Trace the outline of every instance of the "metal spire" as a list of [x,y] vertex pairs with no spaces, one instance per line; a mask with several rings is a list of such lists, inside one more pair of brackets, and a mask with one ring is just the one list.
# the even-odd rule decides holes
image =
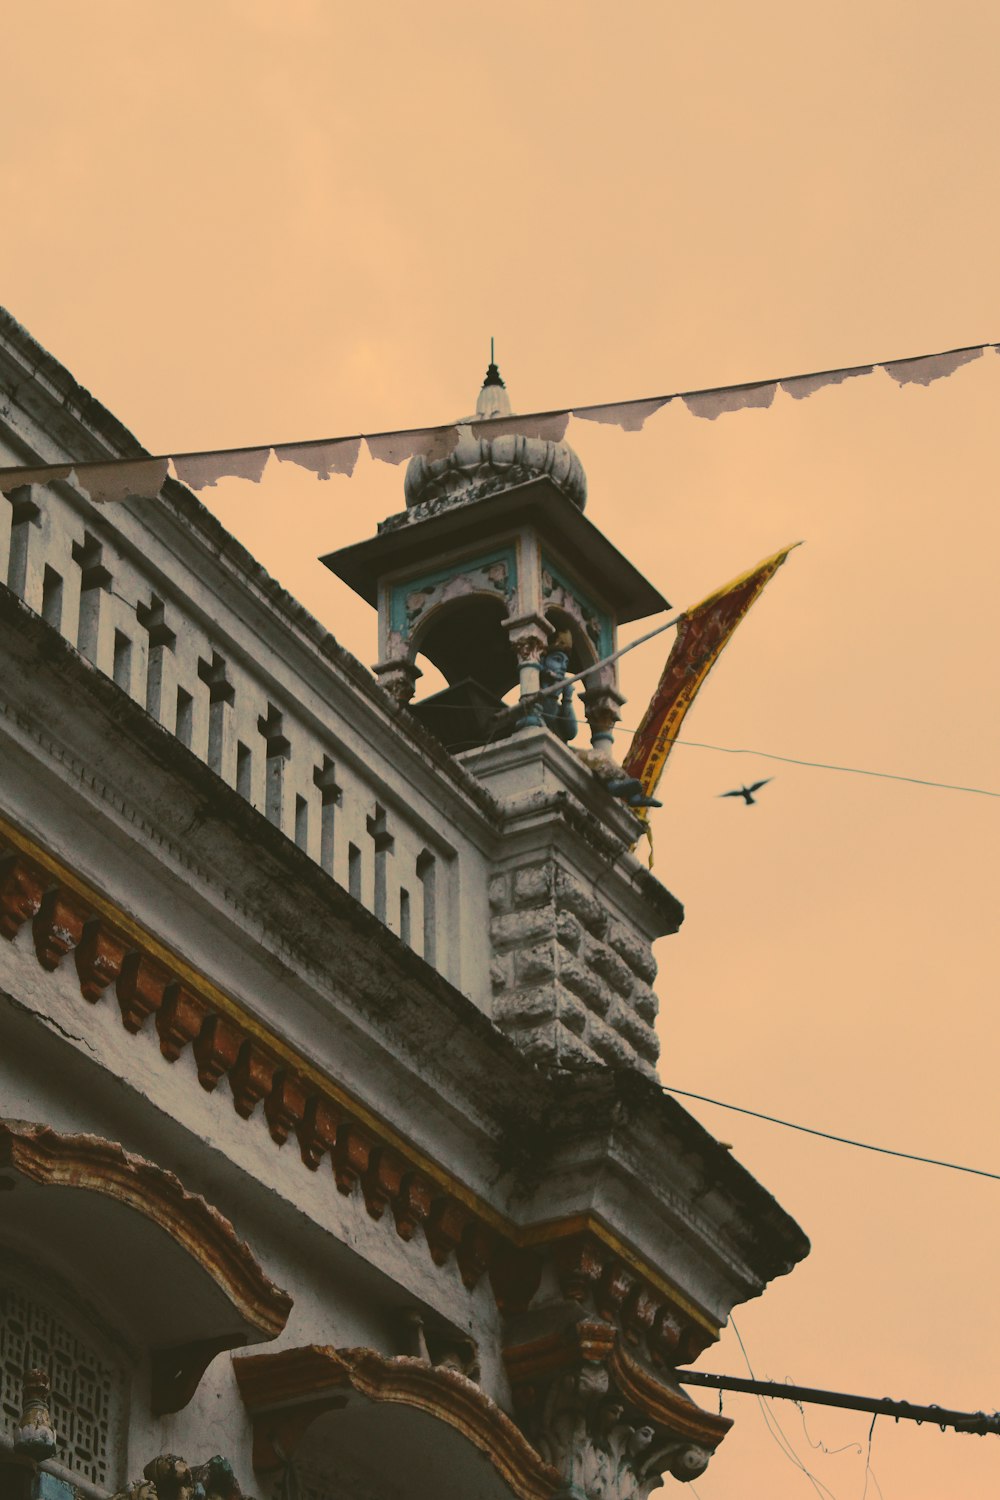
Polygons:
[[494,339],[491,335],[490,346],[490,361],[483,385],[483,389],[492,386],[497,386],[505,389],[505,383],[500,375],[498,368],[495,362],[494,345]]

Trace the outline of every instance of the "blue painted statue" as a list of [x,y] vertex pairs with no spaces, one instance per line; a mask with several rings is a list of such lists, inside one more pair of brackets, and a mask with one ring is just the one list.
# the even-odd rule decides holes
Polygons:
[[[578,730],[578,723],[572,704],[575,686],[570,682],[559,694],[551,693],[537,701],[544,724],[563,741],[568,742],[575,738]],[[569,653],[572,643],[569,632],[560,632],[553,637],[540,661],[540,684],[543,689],[552,687],[569,675]]]

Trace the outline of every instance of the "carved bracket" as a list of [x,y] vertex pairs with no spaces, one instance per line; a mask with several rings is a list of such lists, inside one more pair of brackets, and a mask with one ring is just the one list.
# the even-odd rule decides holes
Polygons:
[[602,1321],[584,1320],[504,1351],[520,1424],[543,1457],[560,1471],[564,1484],[593,1500],[644,1500],[666,1472],[683,1482],[697,1478],[732,1423],[698,1408],[674,1383],[658,1376],[625,1351],[615,1326]]

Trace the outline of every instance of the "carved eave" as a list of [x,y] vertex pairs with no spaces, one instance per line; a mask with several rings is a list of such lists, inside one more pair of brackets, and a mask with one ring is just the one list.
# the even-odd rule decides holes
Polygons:
[[486,1499],[548,1500],[560,1487],[559,1472],[543,1460],[510,1418],[472,1381],[457,1371],[408,1357],[385,1357],[369,1349],[307,1346],[272,1354],[234,1357],[233,1365],[241,1395],[254,1427],[254,1469],[267,1473],[313,1449],[335,1451],[339,1460],[366,1469],[373,1478],[388,1481],[388,1490],[429,1495],[472,1491]]
[[527,524],[573,569],[585,578],[599,580],[604,604],[612,610],[620,623],[640,619],[670,607],[662,595],[581,512],[575,503],[548,479],[536,479],[474,503],[453,506],[422,518],[414,511],[390,519],[376,537],[341,548],[319,560],[373,606],[377,603],[377,581],[396,570],[438,561],[442,556],[480,546],[486,536],[516,531]]
[[[157,1414],[181,1409],[191,1398],[209,1361],[223,1350],[275,1338],[285,1326],[293,1300],[266,1275],[230,1222],[203,1198],[187,1191],[175,1175],[107,1140],[92,1135],[60,1133],[44,1125],[0,1119],[0,1182],[14,1193],[4,1223],[4,1240],[14,1248],[37,1257],[41,1246],[53,1265],[65,1260],[65,1270],[74,1283],[105,1288],[117,1319],[152,1357],[152,1406]],[[113,1257],[114,1276],[108,1281],[109,1257]]]

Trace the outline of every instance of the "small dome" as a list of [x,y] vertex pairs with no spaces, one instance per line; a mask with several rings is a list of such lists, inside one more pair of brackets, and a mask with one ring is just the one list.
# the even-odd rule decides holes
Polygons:
[[496,364],[491,362],[476,404],[475,414],[458,420],[459,440],[454,450],[443,459],[429,460],[419,454],[410,460],[406,473],[404,486],[407,509],[431,503],[436,508],[478,500],[542,476],[547,477],[582,510],[586,500],[586,476],[579,458],[568,444],[511,432],[499,433],[495,437],[475,436],[471,424],[513,418],[509,396]]

